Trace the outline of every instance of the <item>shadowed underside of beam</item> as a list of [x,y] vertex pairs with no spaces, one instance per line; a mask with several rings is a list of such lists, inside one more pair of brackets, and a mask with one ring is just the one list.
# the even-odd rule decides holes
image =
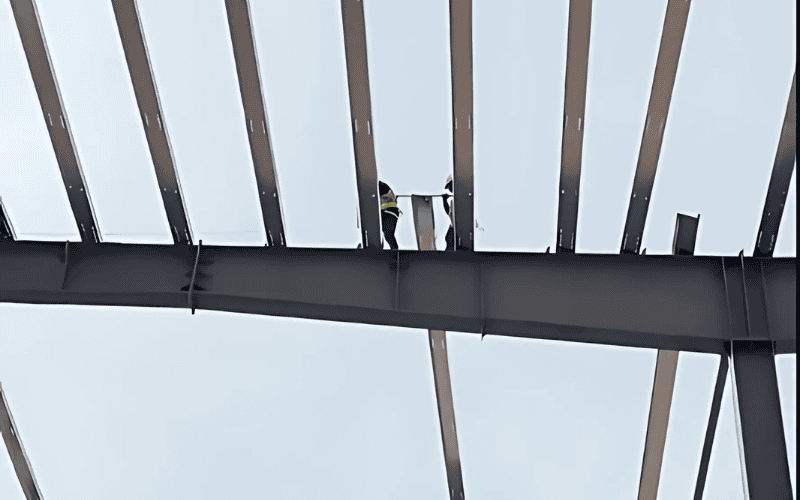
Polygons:
[[[663,256],[384,251],[202,246],[197,271],[203,291],[194,291],[195,308],[280,316],[501,335],[704,352],[722,352],[724,341],[733,337],[727,323],[728,309],[743,309],[743,302],[728,304],[721,257],[681,257]],[[169,245],[71,244],[67,260],[63,244],[17,241],[0,246],[0,302],[114,305],[187,308],[186,273],[192,271],[197,256],[195,248]],[[762,273],[765,290],[764,314],[777,350],[794,350],[796,323],[796,271],[794,258],[764,259]],[[743,263],[749,267],[755,259],[746,258]]]
[[51,140],[73,214],[83,242],[102,242],[96,220],[95,214],[83,175],[66,113],[46,44],[34,0],[11,0],[12,8],[23,47],[42,109],[43,115]]

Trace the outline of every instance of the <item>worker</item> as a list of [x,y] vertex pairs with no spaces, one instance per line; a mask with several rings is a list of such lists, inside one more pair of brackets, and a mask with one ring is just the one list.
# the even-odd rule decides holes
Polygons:
[[396,250],[398,249],[397,241],[394,235],[398,219],[402,213],[397,206],[397,200],[395,195],[391,188],[385,183],[379,180],[380,207],[381,211],[381,221],[384,236],[391,249]]
[[[445,238],[446,246],[445,251],[455,251],[454,224],[454,207],[447,202],[451,195],[446,193],[442,197],[444,209],[450,217],[451,224],[446,234]],[[444,189],[453,194],[453,182],[452,175],[449,175]]]

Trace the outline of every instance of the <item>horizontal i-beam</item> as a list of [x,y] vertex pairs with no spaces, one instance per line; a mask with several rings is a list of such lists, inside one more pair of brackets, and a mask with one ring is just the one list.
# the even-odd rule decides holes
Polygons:
[[453,121],[453,162],[454,174],[453,178],[455,226],[455,244],[457,249],[466,250],[474,250],[474,200],[473,103],[472,27],[472,0],[450,0],[450,38]]
[[[700,257],[399,251],[401,266],[397,267],[398,252],[318,249],[295,249],[204,246],[200,272],[207,276],[203,291],[195,292],[196,309],[202,309],[417,328],[701,352],[723,352],[724,342],[734,337],[727,325],[727,302],[722,260],[718,257]],[[0,250],[0,302],[136,306],[186,308],[185,274],[192,270],[194,257],[181,246],[105,244],[101,246],[71,245],[66,283],[63,244],[36,242],[10,242]],[[796,333],[796,262],[795,258],[764,259],[759,269],[768,299],[764,305],[771,335],[779,352],[794,352]],[[747,304],[730,302],[741,310]],[[746,266],[755,259],[745,258]]]
[[112,0],[113,8],[143,126],[155,170],[160,192],[173,238],[174,243],[192,244],[192,233],[186,209],[163,114],[137,7],[135,0]]
[[25,495],[26,500],[41,500],[42,496],[32,468],[29,460],[25,452],[8,405],[2,386],[0,384],[0,430],[22,490]]
[[359,199],[362,244],[364,248],[378,249],[382,247],[377,192],[378,183],[371,111],[371,99],[369,83],[365,22],[363,4],[360,0],[341,0],[351,118],[351,123],[355,157],[357,188]]
[[574,249],[578,214],[578,200],[580,185],[583,137],[585,128],[584,120],[590,39],[592,0],[571,0],[569,8],[567,60],[566,67],[562,140],[560,185],[559,183],[558,225],[556,253],[573,253]]
[[795,70],[789,97],[774,164],[759,228],[756,245],[754,251],[754,256],[765,257],[771,257],[782,217],[796,157],[796,72]]
[[651,92],[630,201],[623,233],[620,253],[638,253],[641,244],[663,140],[663,135],[669,109],[691,2],[687,0],[670,0],[667,6]]
[[261,80],[248,0],[225,0],[226,8],[248,135],[266,233],[269,246],[285,246],[284,227],[275,165],[265,101],[262,92]]
[[11,0],[11,4],[22,43],[40,103],[70,204],[83,241],[98,243],[102,241],[95,214],[82,171],[64,106],[46,44],[38,13],[33,0]]

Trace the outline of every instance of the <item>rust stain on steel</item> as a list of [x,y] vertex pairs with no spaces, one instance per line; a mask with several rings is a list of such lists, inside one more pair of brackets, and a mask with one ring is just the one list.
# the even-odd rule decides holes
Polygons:
[[453,161],[454,174],[453,178],[456,248],[461,249],[474,250],[474,184],[473,171],[474,167],[473,142],[474,137],[472,39],[472,0],[450,0],[450,34],[453,117]]
[[278,184],[265,101],[262,92],[261,80],[248,0],[225,0],[226,8],[245,117],[247,124],[247,130],[255,171],[259,198],[261,205],[267,237],[270,246],[285,246],[284,226]]
[[95,214],[80,165],[61,96],[44,37],[38,14],[33,0],[11,0],[12,9],[31,74],[41,106],[43,115],[51,140],[73,214],[83,241],[100,243],[100,234],[97,226]]
[[379,202],[377,194],[377,170],[373,136],[374,129],[372,123],[365,26],[363,3],[359,0],[341,0],[345,45],[345,49],[351,117],[351,127],[354,145],[357,187],[359,199],[362,243],[365,248],[382,248],[379,215]]
[[161,106],[137,7],[135,0],[111,0],[129,72],[155,171],[162,199],[173,238],[174,243],[192,244],[192,230],[189,222],[166,125]]
[[668,114],[691,2],[686,0],[670,0],[667,6],[661,40],[636,170],[621,246],[621,252],[637,253],[640,247],[662,145]]
[[573,252],[577,222],[582,154],[582,146],[584,131],[584,119],[590,38],[592,0],[571,0],[569,10],[568,43],[566,68],[562,140],[561,171],[559,190],[558,226],[556,252]]
[[754,256],[772,256],[786,201],[796,157],[796,69],[793,78],[785,115],[769,185],[754,252]]

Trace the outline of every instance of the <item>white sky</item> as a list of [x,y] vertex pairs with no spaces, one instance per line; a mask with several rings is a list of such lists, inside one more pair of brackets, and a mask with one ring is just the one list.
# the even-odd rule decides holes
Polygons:
[[[273,498],[446,498],[447,492],[426,331],[197,311],[0,304],[0,378],[45,498],[215,498],[262,493]],[[651,350],[453,334],[448,335],[454,399],[466,493],[469,498],[624,498],[636,496],[656,353]],[[642,247],[650,254],[670,253],[676,213],[701,214],[696,254],[752,254],[796,59],[794,2],[775,0],[752,10],[751,2],[710,0],[692,5]],[[474,0],[475,167],[477,250],[541,251],[555,243],[568,1]],[[336,0],[250,1],[289,246],[352,248],[360,241],[340,4]],[[146,40],[195,237],[206,244],[263,245],[265,241],[224,5],[221,0],[138,0]],[[105,241],[167,243],[171,240],[110,2],[96,0],[36,1],[77,149]],[[378,171],[398,194],[440,193],[452,164],[448,7],[447,0],[370,1],[364,4]],[[594,2],[577,252],[618,253],[667,2],[616,1]],[[0,1],[0,193],[20,239],[79,240],[9,3]],[[713,355],[681,354],[658,498],[685,498],[692,493],[718,363]],[[743,498],[729,392],[725,395],[706,491],[706,499]],[[795,401],[796,355],[777,357],[793,483],[795,479]],[[796,256],[796,180],[794,175],[774,255]],[[3,449],[0,498],[23,498]],[[408,201],[397,232],[401,249],[416,246]],[[437,204],[438,236],[447,230],[445,214]]]

